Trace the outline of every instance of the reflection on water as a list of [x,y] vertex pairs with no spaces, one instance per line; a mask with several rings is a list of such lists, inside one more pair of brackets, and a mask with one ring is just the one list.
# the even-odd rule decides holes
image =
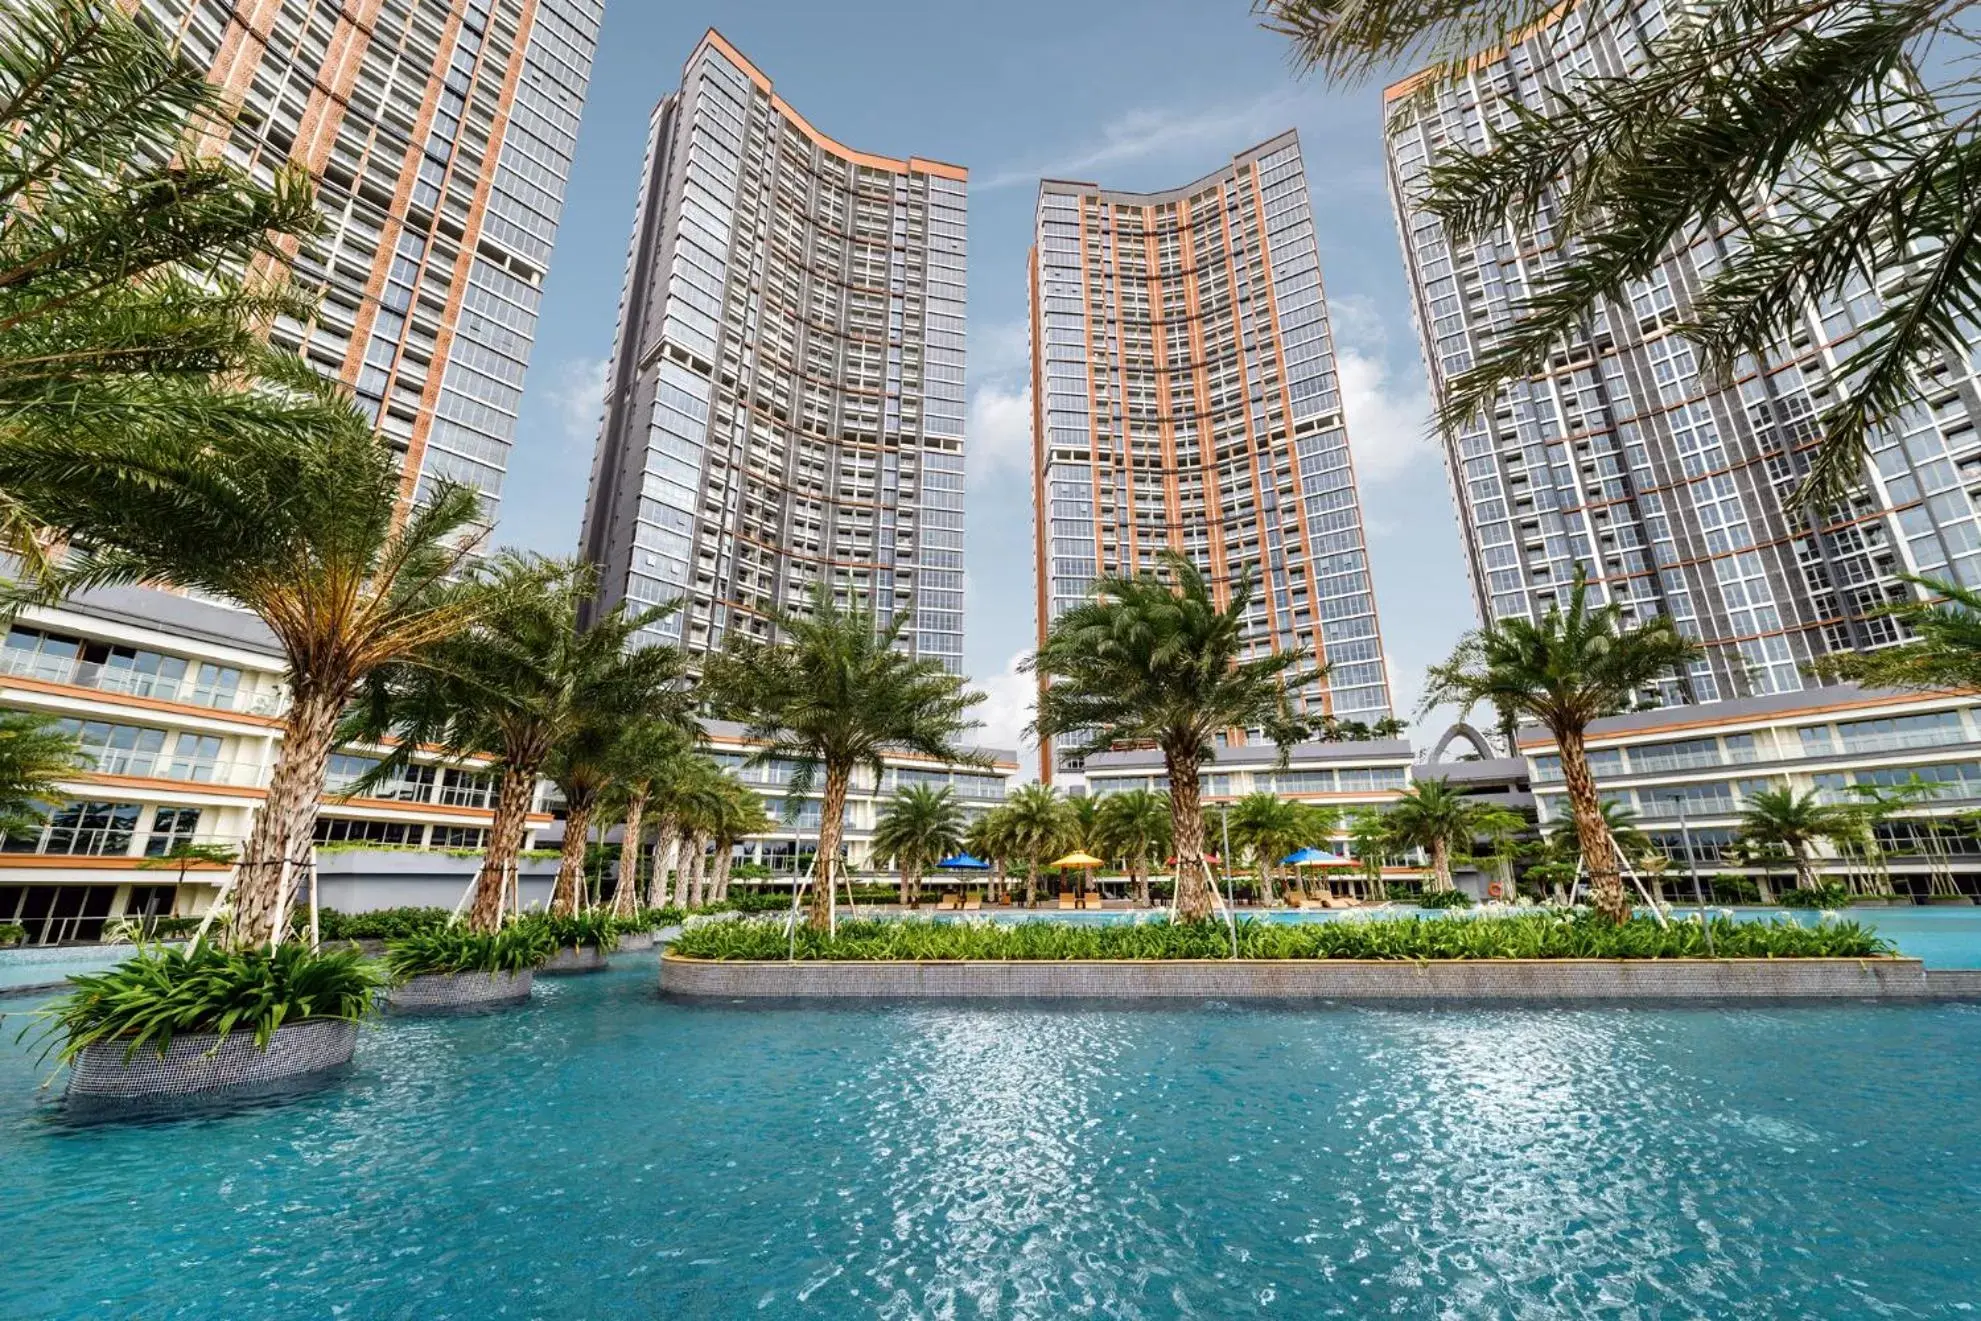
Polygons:
[[15,1273],[0,1314],[40,1317],[1177,1317],[1823,1317],[1948,1315],[1978,1292],[1972,1226],[1981,1206],[1981,1115],[1974,1076],[1981,1012],[1967,1008],[1336,1010],[997,1008],[692,1009],[653,998],[649,959],[640,971],[558,981],[518,1014],[459,1020],[396,1020],[366,1033],[352,1073],[324,1093],[140,1127],[61,1126],[9,1032],[0,1064],[0,1230],[58,1268]]

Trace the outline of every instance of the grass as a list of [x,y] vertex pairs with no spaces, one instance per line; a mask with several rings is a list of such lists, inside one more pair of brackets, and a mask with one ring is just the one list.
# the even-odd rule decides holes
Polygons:
[[75,989],[37,1014],[46,1035],[61,1038],[59,1057],[65,1064],[99,1041],[124,1044],[126,1059],[148,1045],[163,1055],[177,1035],[211,1033],[224,1038],[237,1031],[249,1031],[263,1050],[281,1025],[313,1018],[360,1019],[369,1014],[380,974],[355,951],[311,953],[303,943],[289,942],[274,950],[224,951],[205,943],[190,953],[174,948],[142,948],[133,958],[105,972],[70,977]]
[[516,973],[542,966],[556,951],[557,946],[542,923],[517,922],[494,934],[475,933],[459,925],[388,941],[383,963],[394,984],[419,976],[467,973]]
[[[1366,920],[1284,925],[1245,919],[1236,924],[1239,957],[1256,959],[1444,960],[1449,959],[1658,959],[1707,957],[1704,933],[1698,921],[1674,921],[1668,930],[1644,916],[1616,927],[1592,913],[1545,912],[1510,916]],[[831,961],[1224,959],[1231,955],[1230,933],[1221,923],[1177,924],[1161,921],[1130,925],[1079,925],[1043,921],[1014,924],[868,920],[841,922],[836,938],[800,926],[796,942],[797,959]],[[1854,922],[1827,922],[1807,927],[1788,921],[1765,923],[1716,918],[1711,922],[1715,955],[1721,958],[1882,957],[1895,953],[1894,946]],[[676,955],[717,960],[784,960],[790,947],[783,922],[732,922],[686,930],[671,946]]]

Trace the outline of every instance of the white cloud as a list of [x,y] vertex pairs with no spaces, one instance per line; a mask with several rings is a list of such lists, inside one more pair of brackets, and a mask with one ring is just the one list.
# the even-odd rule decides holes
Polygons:
[[1040,178],[1077,178],[1100,169],[1210,146],[1223,153],[1261,141],[1294,125],[1304,90],[1280,88],[1246,101],[1191,110],[1163,107],[1130,109],[1102,126],[1099,138],[1041,165],[1005,168],[972,185],[973,192],[1036,184]]
[[1017,750],[1019,763],[1016,781],[1036,780],[1038,771],[1037,746],[1025,731],[1033,718],[1037,686],[1036,677],[1018,668],[1031,653],[1029,648],[1012,655],[1003,671],[976,685],[987,694],[987,700],[975,710],[981,722],[980,741],[986,747]]
[[609,362],[601,358],[567,360],[559,364],[549,394],[562,438],[567,445],[579,447],[589,451],[596,441],[603,412]]
[[1029,323],[1026,319],[973,325],[970,332],[968,351],[970,368],[973,375],[1001,377],[1029,373],[1030,363]]
[[1368,485],[1405,477],[1423,482],[1426,490],[1436,490],[1426,478],[1439,471],[1441,456],[1430,434],[1430,400],[1422,383],[1398,382],[1385,359],[1351,348],[1338,348],[1337,364],[1343,407],[1358,483]]
[[986,383],[971,391],[967,422],[967,459],[973,479],[1001,472],[1029,473],[1032,460],[1032,408],[1029,388]]

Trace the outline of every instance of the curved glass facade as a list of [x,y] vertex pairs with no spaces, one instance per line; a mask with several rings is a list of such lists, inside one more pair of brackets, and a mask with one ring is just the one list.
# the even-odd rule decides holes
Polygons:
[[1175,190],[1145,195],[1050,179],[1041,184],[1031,267],[1038,592],[1041,636],[1053,618],[1080,600],[1098,575],[1151,569],[1160,549],[1179,549],[1222,585],[1249,568],[1259,586],[1247,619],[1249,643],[1260,650],[1308,646],[1333,668],[1305,697],[1310,710],[1368,722],[1391,714],[1389,691],[1315,243],[1312,210],[1297,136],[1290,132],[1240,154],[1223,170]]
[[682,86],[655,110],[584,528],[584,552],[602,567],[603,601],[685,602],[656,632],[697,652],[714,648],[731,628],[767,637],[771,611],[801,605],[817,582],[869,601],[883,618],[909,617],[905,638],[915,652],[961,669],[966,172],[935,161],[890,159],[847,148],[818,133],[737,50],[711,31],[687,63]]

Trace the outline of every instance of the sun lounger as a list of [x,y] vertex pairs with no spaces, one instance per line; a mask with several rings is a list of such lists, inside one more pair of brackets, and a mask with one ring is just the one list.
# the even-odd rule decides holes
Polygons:
[[982,907],[981,897],[973,893],[968,896],[962,903],[963,911],[979,911]]
[[1075,896],[1069,893],[1061,892],[1058,896],[1058,908],[1062,910],[1071,910],[1075,908],[1076,904]]

